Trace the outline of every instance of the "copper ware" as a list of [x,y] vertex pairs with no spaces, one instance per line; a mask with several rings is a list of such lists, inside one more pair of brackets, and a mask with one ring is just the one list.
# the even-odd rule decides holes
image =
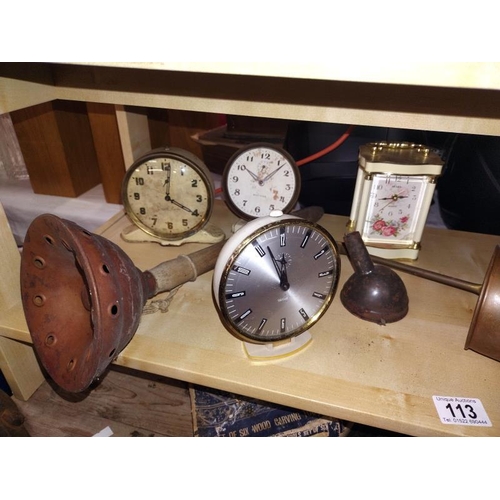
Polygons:
[[475,308],[465,344],[465,349],[470,349],[500,362],[500,245],[497,245],[491,258],[482,284],[471,282],[412,266],[396,261],[391,261],[378,257],[371,257],[374,261],[394,269],[475,294],[479,296]]
[[375,256],[371,256],[371,260],[375,263],[429,280],[475,294],[479,297],[475,307],[464,348],[469,349],[500,362],[500,245],[496,245],[482,283],[474,283],[410,265],[394,260],[390,260]]
[[25,238],[21,261],[21,288],[23,308],[36,354],[49,375],[57,385],[69,392],[80,392],[88,388],[106,369],[131,340],[138,328],[143,308],[147,300],[159,293],[173,289],[212,269],[224,241],[188,255],[182,255],[144,272],[137,268],[123,250],[105,238],[91,233],[74,223],[50,214],[45,214],[36,218],[29,227]]

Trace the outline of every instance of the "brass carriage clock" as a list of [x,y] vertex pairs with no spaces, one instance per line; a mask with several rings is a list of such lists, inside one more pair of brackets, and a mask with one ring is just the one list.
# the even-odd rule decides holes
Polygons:
[[437,177],[441,174],[444,163],[441,158],[427,147],[419,144],[378,142],[366,144],[359,149],[359,165],[350,218],[347,231],[359,231],[370,254],[390,259],[394,258],[417,259],[422,235],[429,211],[435,189]]

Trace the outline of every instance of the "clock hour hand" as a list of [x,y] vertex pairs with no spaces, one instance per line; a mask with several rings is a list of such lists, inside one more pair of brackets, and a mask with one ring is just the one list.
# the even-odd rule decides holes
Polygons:
[[286,261],[283,256],[278,262],[275,258],[272,251],[268,245],[267,249],[274,265],[277,272],[280,283],[280,288],[285,291],[289,289],[289,285],[288,280],[286,268]]
[[289,289],[290,285],[289,284],[287,273],[287,268],[286,270],[287,263],[285,258],[284,255],[283,255],[279,262],[281,264],[281,268],[280,285],[281,289],[285,291]]
[[176,200],[170,199],[171,203],[172,203],[182,209],[190,213],[192,213],[192,210],[178,202]]

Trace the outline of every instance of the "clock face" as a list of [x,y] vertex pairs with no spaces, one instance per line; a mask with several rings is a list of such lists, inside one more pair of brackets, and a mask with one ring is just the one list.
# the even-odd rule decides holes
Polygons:
[[127,213],[134,223],[146,232],[160,238],[174,240],[188,237],[202,228],[210,217],[213,205],[213,189],[208,170],[201,162],[192,155],[176,147],[147,155],[135,163],[128,171],[123,183],[122,198]]
[[410,243],[414,241],[416,225],[418,224],[427,184],[427,176],[419,176],[376,174],[373,179],[369,196],[368,207],[362,232],[364,238],[370,242],[391,243]]
[[271,145],[258,143],[240,150],[230,159],[224,171],[223,180],[223,189],[226,201],[229,207],[236,215],[247,220],[259,217],[267,216],[274,210],[279,210],[286,213],[292,210],[296,203],[300,192],[300,175],[293,159],[284,149]]
[[272,222],[259,229],[239,244],[225,263],[217,293],[219,305],[226,327],[240,339],[258,343],[273,342],[293,337],[309,329],[326,311],[335,295],[340,269],[340,262],[335,241],[324,229],[313,223],[294,217],[287,220]]

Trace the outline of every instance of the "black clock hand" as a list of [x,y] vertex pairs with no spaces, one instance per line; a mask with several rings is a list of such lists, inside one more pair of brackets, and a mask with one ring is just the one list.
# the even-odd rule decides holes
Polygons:
[[171,177],[171,170],[169,165],[166,166],[167,177],[164,183],[164,186],[166,186],[166,193],[165,200],[167,201],[171,201],[170,194],[170,189],[171,185],[170,181]]
[[281,286],[281,282],[282,276],[281,278],[282,272],[282,270],[281,270],[277,260],[275,258],[272,251],[268,245],[267,248],[267,249],[274,265],[278,275],[278,277],[280,280],[280,284]]
[[284,254],[279,261],[280,265],[281,263],[281,268],[280,285],[281,289],[285,291],[289,289],[290,287],[287,274],[287,267],[286,269],[287,263]]
[[263,179],[260,181],[262,185],[263,184],[269,179],[273,176],[282,168],[286,165],[285,163],[279,167],[275,170],[269,174]]
[[288,280],[286,268],[287,263],[283,255],[279,262],[275,258],[272,251],[268,245],[267,249],[272,260],[278,275],[280,282],[280,288],[285,291],[289,289],[290,286]]
[[169,201],[180,208],[190,213],[192,213],[192,210],[178,202],[172,199],[169,200]]
[[245,167],[244,170],[248,172],[254,180],[258,181],[258,176],[250,170],[249,171],[248,167]]

